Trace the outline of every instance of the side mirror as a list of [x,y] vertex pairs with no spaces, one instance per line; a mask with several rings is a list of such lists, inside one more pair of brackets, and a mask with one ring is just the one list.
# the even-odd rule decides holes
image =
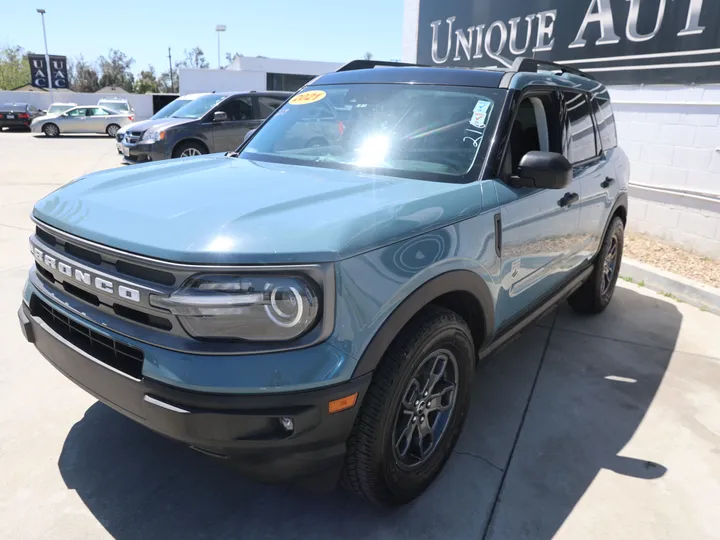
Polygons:
[[243,142],[247,141],[254,133],[257,130],[255,129],[251,129],[253,130],[249,130],[244,137],[244,138]]
[[223,122],[227,121],[227,114],[223,111],[215,111],[213,117],[213,122]]
[[546,189],[562,189],[568,186],[573,180],[573,168],[570,162],[561,154],[551,152],[531,151],[521,158],[518,170],[518,175],[510,178],[510,184],[515,187],[530,187]]

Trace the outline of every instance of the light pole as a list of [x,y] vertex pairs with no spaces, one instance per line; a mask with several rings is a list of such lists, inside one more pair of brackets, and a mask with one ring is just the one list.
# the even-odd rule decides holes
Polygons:
[[225,32],[227,28],[226,25],[222,25],[218,24],[216,27],[218,46],[218,69],[221,69],[221,62],[220,41],[220,34],[221,32]]
[[48,89],[50,93],[51,103],[55,102],[54,101],[52,86],[51,69],[48,50],[45,24],[44,19],[44,14],[46,13],[44,9],[35,9],[41,16],[43,29],[43,33],[45,48],[46,67],[47,73]]

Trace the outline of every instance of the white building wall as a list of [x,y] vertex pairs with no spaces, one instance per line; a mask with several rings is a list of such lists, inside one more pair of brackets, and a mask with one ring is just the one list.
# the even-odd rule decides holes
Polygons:
[[192,93],[235,91],[239,92],[248,91],[266,91],[267,80],[266,73],[262,72],[207,69],[189,69],[181,68],[179,72],[180,95]]
[[631,159],[631,210],[630,229],[656,236],[683,247],[710,257],[720,257],[720,85],[678,86],[626,86],[610,88],[618,127],[619,143]]
[[[138,94],[116,94],[65,92],[53,92],[54,102],[67,102],[76,103],[79,105],[95,105],[101,99],[125,99],[134,107],[137,120],[143,120],[148,118],[154,114],[152,101],[152,95]],[[32,104],[40,109],[47,109],[52,101],[49,92],[29,91],[0,91],[0,103],[12,102]]]

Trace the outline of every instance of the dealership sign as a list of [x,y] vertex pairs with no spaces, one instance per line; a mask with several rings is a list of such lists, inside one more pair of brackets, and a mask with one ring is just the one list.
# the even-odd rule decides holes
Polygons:
[[720,82],[720,0],[498,0],[420,0],[417,62],[424,64],[444,66],[509,67],[515,57],[524,56],[553,61],[584,70],[608,84],[664,83]]
[[63,89],[69,88],[67,65],[67,60],[65,56],[49,56],[50,66],[48,66],[44,55],[29,54],[28,59],[30,64],[31,74],[31,86],[48,89],[48,77],[52,83],[52,88]]

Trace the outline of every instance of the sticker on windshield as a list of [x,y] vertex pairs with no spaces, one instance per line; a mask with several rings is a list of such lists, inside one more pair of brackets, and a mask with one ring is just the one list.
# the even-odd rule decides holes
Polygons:
[[470,119],[469,122],[471,125],[477,128],[484,128],[487,122],[487,118],[492,105],[492,101],[482,100],[482,99],[477,101]]
[[307,91],[297,95],[292,98],[288,103],[292,105],[301,105],[314,103],[321,100],[325,98],[327,92],[320,90],[314,91]]

